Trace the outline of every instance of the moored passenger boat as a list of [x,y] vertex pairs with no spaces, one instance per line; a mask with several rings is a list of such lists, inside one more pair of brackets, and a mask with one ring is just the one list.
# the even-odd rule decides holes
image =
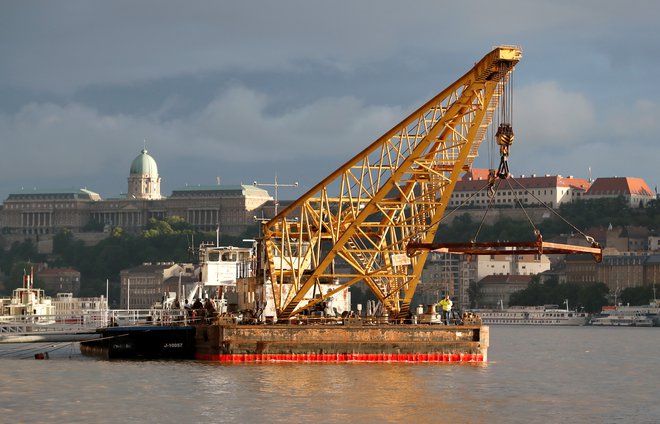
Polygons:
[[640,314],[611,314],[605,316],[593,318],[590,324],[594,326],[613,326],[636,327],[653,327],[653,320],[650,318]]
[[589,317],[587,313],[574,310],[564,309],[560,309],[555,305],[548,305],[544,306],[524,307],[512,307],[504,309],[490,309],[474,310],[473,312],[481,317],[483,324],[490,325],[543,325],[566,326],[579,326],[587,324]]
[[594,317],[589,324],[596,326],[614,326],[637,327],[651,327],[660,325],[660,309],[655,303],[649,305],[635,306],[624,305],[610,306],[603,306],[600,316]]

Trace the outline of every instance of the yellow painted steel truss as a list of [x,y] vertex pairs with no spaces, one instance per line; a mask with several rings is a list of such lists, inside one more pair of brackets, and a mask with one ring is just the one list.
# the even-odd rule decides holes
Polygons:
[[[289,318],[359,281],[366,284],[392,317],[401,318],[407,315],[428,251],[411,258],[406,255],[406,245],[411,241],[431,243],[460,173],[469,169],[485,136],[500,97],[515,65],[521,57],[520,48],[504,46],[495,48],[462,77],[417,110],[286,208],[264,225],[264,242],[268,276],[271,280],[278,319]],[[335,283],[334,289],[326,293],[321,293],[319,283]],[[335,264],[342,261],[349,272],[335,272]],[[314,299],[305,298],[310,293],[320,293]]]

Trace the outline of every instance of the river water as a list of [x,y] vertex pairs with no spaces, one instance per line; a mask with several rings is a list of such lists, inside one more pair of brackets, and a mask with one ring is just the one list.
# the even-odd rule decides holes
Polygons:
[[488,363],[484,365],[450,364],[245,364],[235,365],[189,361],[110,361],[80,356],[77,346],[64,346],[50,353],[50,360],[34,361],[35,345],[0,345],[0,423],[11,423],[281,423],[660,423],[660,328],[623,328],[492,326]]

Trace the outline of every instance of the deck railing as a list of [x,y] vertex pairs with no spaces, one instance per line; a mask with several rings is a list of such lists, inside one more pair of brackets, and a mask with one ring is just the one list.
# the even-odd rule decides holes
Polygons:
[[4,333],[19,334],[53,332],[65,332],[88,331],[111,326],[175,325],[186,325],[192,322],[192,318],[185,310],[173,309],[133,309],[127,310],[113,309],[111,310],[103,310],[68,312],[62,314],[46,315],[0,316],[0,334]]

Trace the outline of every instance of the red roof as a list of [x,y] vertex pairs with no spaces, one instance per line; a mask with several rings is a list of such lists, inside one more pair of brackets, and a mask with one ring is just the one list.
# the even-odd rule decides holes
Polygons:
[[489,169],[473,168],[471,170],[467,172],[463,175],[462,180],[466,181],[471,180],[487,180],[489,172]]
[[[565,187],[571,187],[585,190],[589,189],[590,185],[586,180],[578,178],[546,175],[547,176],[540,176],[518,177],[514,179],[524,187],[530,189]],[[461,180],[457,181],[454,191],[476,191],[481,189],[487,185],[488,173],[488,169],[473,169],[466,173]],[[520,188],[517,183],[512,181],[511,186],[515,189]]]
[[631,177],[600,177],[594,182],[586,194],[589,195],[633,195],[654,196],[654,194],[643,179]]

